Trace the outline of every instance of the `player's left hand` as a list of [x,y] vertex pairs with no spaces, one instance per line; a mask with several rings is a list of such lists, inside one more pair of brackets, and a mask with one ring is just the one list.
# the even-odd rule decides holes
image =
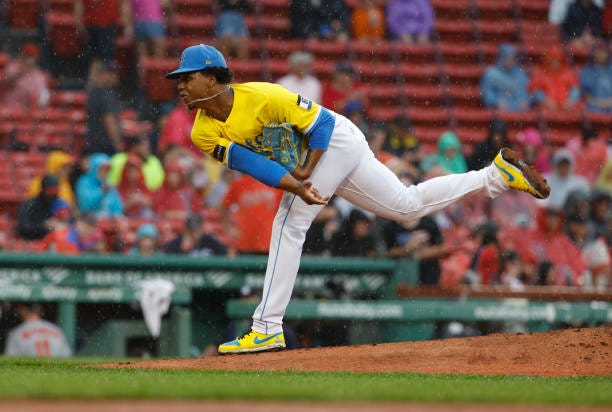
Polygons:
[[326,205],[330,198],[330,196],[322,197],[316,188],[312,187],[312,182],[308,181],[301,184],[301,189],[295,193],[300,196],[303,201],[309,205],[317,204],[318,205]]

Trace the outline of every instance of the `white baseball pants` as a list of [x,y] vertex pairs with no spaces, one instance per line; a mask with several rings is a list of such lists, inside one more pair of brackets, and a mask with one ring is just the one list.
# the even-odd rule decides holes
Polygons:
[[[415,220],[441,209],[465,196],[479,193],[494,198],[508,188],[500,173],[492,165],[477,171],[434,178],[417,185],[405,186],[394,173],[376,159],[369,147],[363,134],[352,122],[336,113],[336,124],[327,150],[318,163],[310,179],[323,197],[334,194],[342,197],[359,207],[385,218],[402,222]],[[262,299],[253,316],[253,330],[261,333],[270,334],[281,332],[283,317],[291,296],[297,274],[306,233],[312,222],[323,206],[306,204],[298,196],[285,192],[274,220]]]

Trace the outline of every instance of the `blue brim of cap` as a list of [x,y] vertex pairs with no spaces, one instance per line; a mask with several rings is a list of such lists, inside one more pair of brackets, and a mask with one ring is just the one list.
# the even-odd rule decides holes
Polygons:
[[194,72],[202,70],[204,68],[180,68],[165,75],[166,78],[170,79],[174,79],[178,78],[180,74]]

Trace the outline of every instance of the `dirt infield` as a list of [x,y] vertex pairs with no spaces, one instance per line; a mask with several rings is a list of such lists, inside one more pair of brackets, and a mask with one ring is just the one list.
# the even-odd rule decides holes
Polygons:
[[40,401],[8,401],[0,404],[0,412],[80,412],[84,411],[93,412],[102,411],[125,412],[135,412],[139,411],[154,412],[178,411],[185,412],[215,411],[232,412],[283,412],[289,410],[293,412],[320,412],[324,411],[343,412],[366,412],[374,410],[378,412],[598,412],[611,411],[607,407],[573,406],[537,406],[515,405],[469,405],[453,404],[449,405],[409,403],[327,402],[305,402],[241,401],[174,401],[170,400],[138,401],[66,401],[42,400]]
[[456,374],[511,375],[545,376],[549,377],[570,376],[612,376],[612,328],[602,327],[523,334],[497,334],[480,337],[442,340],[342,347],[331,347],[256,354],[207,357],[198,359],[179,359],[121,363],[104,366],[112,368],[116,367],[170,369],[227,370],[259,371],[264,370],[380,372],[410,372]]

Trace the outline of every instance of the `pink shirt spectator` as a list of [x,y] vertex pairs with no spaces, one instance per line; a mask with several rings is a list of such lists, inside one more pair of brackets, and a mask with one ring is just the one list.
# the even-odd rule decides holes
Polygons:
[[188,148],[196,154],[202,155],[202,152],[191,142],[191,132],[195,115],[195,111],[192,112],[186,109],[183,104],[179,104],[170,114],[161,132],[160,139],[158,143],[158,150],[163,153],[171,146],[176,145]]
[[542,173],[546,173],[551,171],[550,157],[551,155],[542,138],[540,132],[536,129],[531,127],[517,133],[517,140],[521,145],[518,150],[524,160],[529,164],[533,165],[536,169]]
[[163,20],[162,10],[160,0],[131,0],[131,5],[134,16],[134,20],[137,22],[162,22]]
[[0,103],[3,108],[20,108],[31,109],[38,106],[46,106],[50,93],[48,85],[48,77],[46,73],[36,66],[36,62],[38,54],[34,56],[35,50],[28,51],[24,46],[23,57],[12,61],[7,65],[0,81]]

